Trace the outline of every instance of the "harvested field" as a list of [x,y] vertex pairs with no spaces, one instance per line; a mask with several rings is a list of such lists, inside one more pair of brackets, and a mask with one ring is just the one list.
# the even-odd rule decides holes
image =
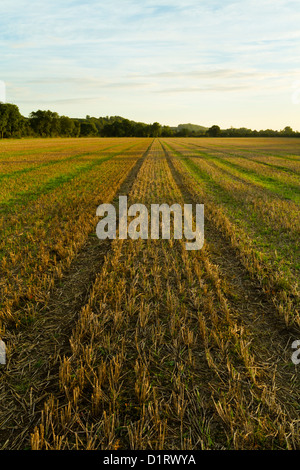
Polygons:
[[[0,143],[0,337],[6,344],[7,363],[0,366],[0,450],[77,450],[150,449],[155,450],[300,449],[299,405],[299,366],[292,361],[292,343],[300,338],[299,282],[300,188],[300,143],[294,138],[83,138],[79,139],[32,139]],[[205,241],[202,250],[186,251],[185,240],[120,239],[100,240],[96,237],[96,210],[100,203],[118,203],[118,195],[127,195],[130,204],[202,204],[205,208]]]

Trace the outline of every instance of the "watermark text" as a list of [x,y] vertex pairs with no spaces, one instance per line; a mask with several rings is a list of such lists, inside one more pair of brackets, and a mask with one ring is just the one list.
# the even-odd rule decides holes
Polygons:
[[[132,239],[160,239],[171,239],[172,235],[171,228],[171,213],[173,221],[173,239],[186,239],[186,250],[198,250],[202,248],[204,243],[204,204],[196,204],[195,214],[193,214],[193,204],[184,204],[183,207],[179,204],[174,204],[170,206],[167,204],[151,204],[150,213],[144,204],[134,204],[128,207],[127,196],[119,196],[119,225],[117,228],[117,215],[116,208],[111,204],[103,204],[98,207],[96,213],[97,217],[103,217],[97,225],[96,232],[99,239],[113,239],[117,238],[117,231],[119,239],[127,239],[128,237]],[[135,218],[128,223],[128,217],[133,217]]]

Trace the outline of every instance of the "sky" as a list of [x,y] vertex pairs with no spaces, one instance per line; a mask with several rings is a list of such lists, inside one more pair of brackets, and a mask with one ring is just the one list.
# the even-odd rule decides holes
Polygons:
[[111,0],[107,2],[96,0],[52,0],[48,2],[16,0],[0,0],[0,83],[5,84],[7,102],[16,103],[24,116],[39,109],[49,109],[63,115],[80,118],[90,115],[95,117],[116,115],[147,123],[158,121],[164,125],[176,126],[182,122],[209,126],[216,124],[222,128],[243,127],[254,129],[283,129],[286,125],[300,131],[300,0],[162,0]]

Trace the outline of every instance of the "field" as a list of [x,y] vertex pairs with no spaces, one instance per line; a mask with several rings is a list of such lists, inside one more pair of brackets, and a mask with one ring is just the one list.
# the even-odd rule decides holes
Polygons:
[[[299,246],[300,226],[300,142],[292,138],[73,138],[0,141],[0,336],[7,346],[7,363],[0,366],[0,449],[62,450],[67,449],[154,449],[159,450],[300,449],[300,366],[292,362],[292,343],[300,338],[299,282],[300,260]],[[205,204],[205,242],[202,250],[186,251],[185,240],[119,240],[99,240],[96,235],[96,209],[103,201],[118,205],[118,195],[128,195],[129,203]]]

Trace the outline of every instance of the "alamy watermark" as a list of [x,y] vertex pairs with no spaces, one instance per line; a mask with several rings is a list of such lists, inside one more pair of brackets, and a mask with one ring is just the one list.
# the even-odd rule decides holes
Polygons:
[[292,349],[296,349],[296,351],[292,354],[291,359],[293,363],[293,364],[298,365],[300,364],[300,340],[295,340],[294,342],[293,340],[292,346],[291,344]]
[[0,341],[0,363],[1,365],[5,365],[6,363],[6,347],[5,343],[1,340]]
[[[173,216],[173,239],[186,239],[186,250],[198,250],[202,248],[204,243],[204,204],[196,204],[195,214],[193,214],[193,204],[184,204],[183,207],[179,204],[174,204],[170,206],[167,204],[151,204],[150,215],[145,204],[133,204],[128,208],[127,196],[119,196],[119,207],[118,228],[117,225],[117,217],[116,208],[111,204],[102,204],[97,208],[96,215],[102,218],[97,225],[96,232],[99,239],[114,239],[118,236],[119,239],[127,239],[128,237],[132,239],[160,239],[171,239],[171,212]],[[134,219],[128,223],[128,217],[134,217]]]

